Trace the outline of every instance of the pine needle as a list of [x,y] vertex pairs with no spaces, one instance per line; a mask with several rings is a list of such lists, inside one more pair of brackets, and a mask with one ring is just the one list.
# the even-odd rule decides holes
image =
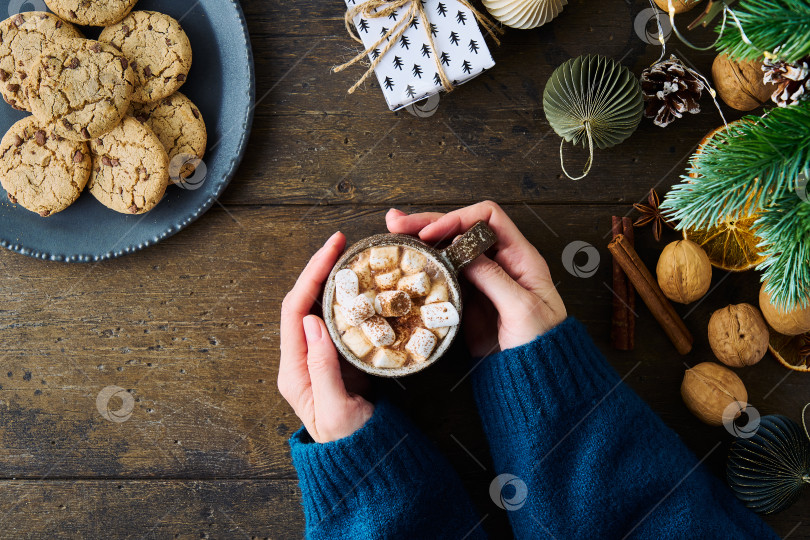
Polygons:
[[806,176],[810,170],[810,101],[789,107],[773,109],[764,117],[748,116],[716,134],[704,145],[701,152],[693,155],[686,175],[682,175],[683,182],[673,187],[661,205],[668,218],[679,221],[678,228],[707,228],[726,219],[757,215],[756,232],[763,240],[763,253],[769,258],[760,266],[775,302],[781,306],[805,305],[810,299],[810,203],[806,191]]
[[796,194],[789,194],[773,201],[767,211],[761,214],[754,225],[763,241],[761,245],[768,258],[756,268],[763,271],[763,280],[767,282],[766,290],[771,296],[774,303],[784,309],[789,309],[795,306],[806,307],[810,301],[810,271],[807,266],[810,262],[810,203],[803,201],[797,202]]
[[[810,54],[810,0],[741,0],[733,9],[743,29],[745,38],[731,18],[727,21],[725,30],[720,37],[717,44],[717,50],[737,60],[756,60],[766,53],[775,55],[777,59],[789,62],[798,61]],[[720,33],[719,25],[716,32]]]

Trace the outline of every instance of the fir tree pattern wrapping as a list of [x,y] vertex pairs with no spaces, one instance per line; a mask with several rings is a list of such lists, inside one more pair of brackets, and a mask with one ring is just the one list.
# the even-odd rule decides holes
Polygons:
[[[446,76],[455,87],[466,82],[495,65],[473,12],[455,0],[420,0],[430,21],[423,21],[418,15],[376,67],[375,71],[390,110],[397,110],[439,93],[443,88],[435,58],[436,54]],[[358,15],[353,19],[356,29],[365,46],[370,47],[402,19],[408,8],[408,4],[387,17],[364,18]],[[371,51],[369,58],[372,62],[381,54],[384,46]],[[346,0],[347,7],[364,4],[364,0]],[[427,31],[431,33],[436,50],[430,47]]]

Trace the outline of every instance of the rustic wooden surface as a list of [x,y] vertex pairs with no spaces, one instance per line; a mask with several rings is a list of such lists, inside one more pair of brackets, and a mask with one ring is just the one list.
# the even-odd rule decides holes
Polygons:
[[[632,23],[647,1],[573,1],[553,24],[533,32],[508,31],[500,48],[492,47],[497,68],[442,98],[438,112],[428,119],[388,111],[376,82],[350,96],[345,93],[360,68],[335,75],[328,68],[355,53],[343,29],[341,0],[244,0],[256,59],[259,105],[247,157],[221,203],[187,230],[157,246],[119,260],[84,266],[40,262],[7,252],[0,253],[0,506],[0,536],[135,537],[301,537],[304,524],[286,440],[300,424],[276,390],[279,303],[310,255],[337,228],[353,240],[382,231],[386,208],[447,210],[487,198],[499,201],[548,260],[570,313],[582,319],[619,374],[635,389],[719,476],[732,437],[723,429],[704,426],[687,412],[678,394],[684,368],[712,358],[704,332],[711,312],[731,302],[756,302],[757,275],[715,273],[712,293],[698,305],[678,307],[697,340],[693,354],[678,356],[643,306],[639,308],[637,350],[623,354],[609,348],[611,262],[606,247],[612,214],[624,215],[654,185],[663,193],[678,177],[698,140],[720,120],[706,98],[703,112],[663,130],[645,121],[629,142],[598,154],[592,174],[580,183],[561,178],[557,138],[546,123],[541,106],[543,83],[556,65],[572,56],[593,51],[612,56],[638,73],[659,54],[636,36]],[[486,490],[494,474],[465,377],[471,367],[460,345],[451,355],[429,371],[401,381],[378,383],[374,391],[393,397],[434,440],[458,469],[493,537],[510,534],[505,513],[493,505]],[[762,414],[781,412],[795,419],[810,395],[809,377],[785,371],[770,355],[757,365],[738,372],[748,387],[750,400]],[[575,239],[598,246],[602,261],[596,276],[578,279],[564,269],[559,255]],[[136,403],[131,419],[117,424],[101,417],[95,403],[101,389],[113,385],[129,390]],[[807,495],[789,511],[766,518],[782,536],[810,537]],[[640,254],[652,267],[661,248],[646,229],[637,233]],[[668,45],[708,74],[712,56],[690,50],[673,39]]]

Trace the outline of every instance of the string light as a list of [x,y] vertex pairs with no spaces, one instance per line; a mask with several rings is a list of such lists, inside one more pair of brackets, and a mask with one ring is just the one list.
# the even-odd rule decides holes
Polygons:
[[[725,2],[721,0],[723,5],[722,12],[722,19],[717,38],[709,46],[701,47],[694,44],[681,34],[675,23],[675,7],[672,0],[667,0],[667,10],[671,27],[676,36],[686,45],[694,50],[703,51],[713,50],[723,35],[729,18],[733,19],[734,24],[740,32],[742,40],[753,48],[753,44],[746,34],[737,16]],[[653,0],[649,0],[650,6],[654,11],[658,34],[658,41],[661,46],[661,52],[658,59],[652,65],[660,63],[666,55],[666,42],[660,18],[660,12],[653,3]],[[725,126],[729,127],[717,99],[718,94],[707,78],[696,69],[692,69],[699,79],[703,82],[717,109]],[[774,59],[775,55],[765,50],[762,55],[767,59]]]

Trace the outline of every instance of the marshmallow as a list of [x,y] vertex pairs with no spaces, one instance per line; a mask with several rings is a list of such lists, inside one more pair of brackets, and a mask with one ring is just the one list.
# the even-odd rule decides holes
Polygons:
[[410,296],[406,293],[402,291],[385,291],[377,295],[375,299],[375,309],[378,314],[384,317],[398,317],[406,315],[411,311],[412,304]]
[[411,353],[417,362],[424,362],[430,357],[437,343],[437,339],[435,335],[428,330],[421,328],[416,328],[405,347],[406,350]]
[[432,329],[433,333],[440,339],[443,339],[448,333],[451,327],[438,327],[440,328],[436,328]]
[[460,321],[459,314],[451,302],[443,302],[441,303],[430,304],[421,306],[421,317],[426,327],[430,329],[458,325]]
[[406,292],[412,297],[422,297],[427,295],[431,289],[430,288],[430,277],[424,272],[420,272],[420,273],[404,277],[398,281],[397,286],[398,289]]
[[425,300],[425,304],[430,304],[435,303],[444,302],[448,301],[449,297],[448,290],[446,286],[442,283],[437,283],[432,286],[430,292]]
[[407,356],[401,352],[383,348],[381,348],[374,354],[371,361],[374,366],[378,368],[385,368],[389,369],[402,367],[407,360]]
[[348,306],[337,306],[336,311],[339,311],[350,325],[357,326],[367,319],[375,314],[374,306],[366,295],[358,295],[352,303]]
[[375,348],[366,338],[362,330],[356,327],[350,327],[342,336],[342,341],[357,357],[361,359],[370,353]]
[[426,256],[414,250],[406,249],[403,254],[400,263],[401,268],[405,274],[415,274],[423,271],[427,263],[427,259]]
[[377,315],[374,315],[361,323],[360,327],[365,335],[372,344],[377,347],[383,347],[392,345],[395,340],[395,332],[388,322],[383,318]]
[[336,304],[334,307],[334,322],[335,326],[339,332],[343,332],[347,330],[351,325],[345,317],[344,312],[342,307]]
[[401,271],[398,269],[393,270],[393,271],[375,276],[375,282],[378,289],[382,290],[386,290],[395,289],[399,280],[401,276]]
[[369,263],[371,270],[380,271],[392,270],[398,266],[399,256],[399,246],[384,246],[382,247],[374,247],[369,250]]
[[359,284],[361,290],[373,288],[373,280],[370,266],[367,258],[356,259],[351,268],[356,274],[358,278]]
[[334,280],[335,282],[335,293],[337,302],[344,307],[348,307],[359,293],[359,282],[357,274],[352,269],[342,269],[336,273]]
[[375,298],[376,296],[374,291],[367,291],[361,294],[361,296],[363,296],[367,297],[372,305],[376,304],[375,303]]

